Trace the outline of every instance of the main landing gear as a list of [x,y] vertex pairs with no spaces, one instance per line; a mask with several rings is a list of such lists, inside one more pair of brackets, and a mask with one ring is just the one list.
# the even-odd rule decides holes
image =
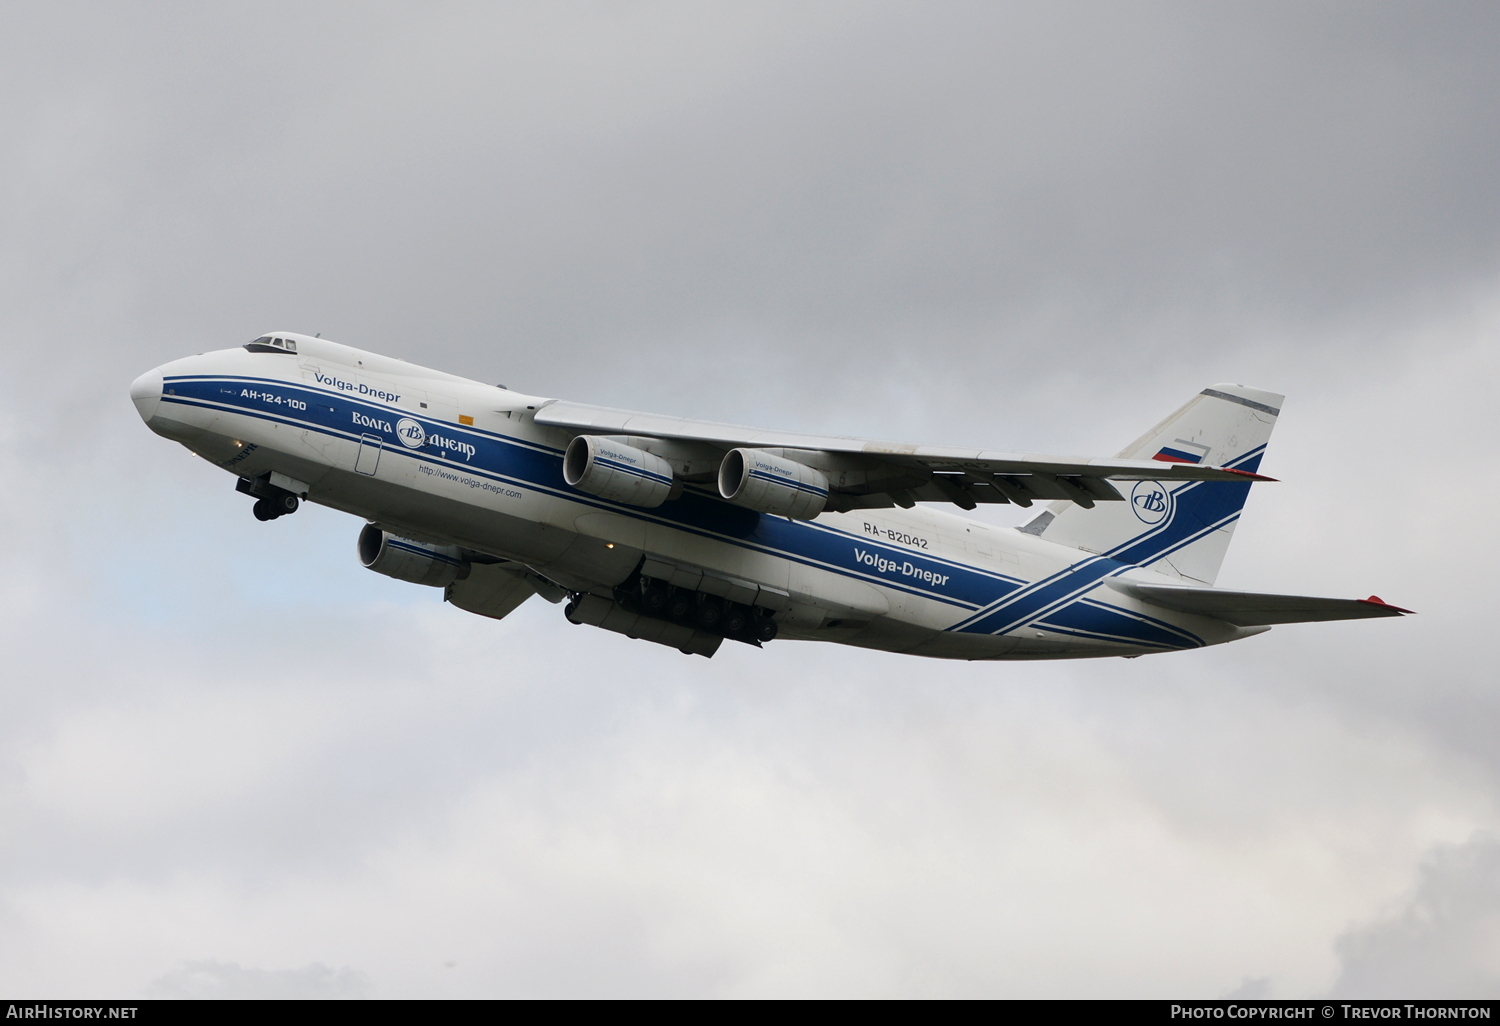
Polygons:
[[252,510],[253,514],[258,521],[270,521],[295,512],[299,507],[300,501],[297,495],[280,487],[270,484],[268,475],[255,479],[239,478],[236,484],[236,491],[256,497]]
[[643,616],[684,624],[713,635],[758,646],[777,637],[778,629],[771,610],[741,604],[713,595],[672,586],[665,582],[638,574],[616,589],[615,601],[628,610]]
[[289,493],[272,499],[262,498],[257,500],[252,508],[253,515],[260,521],[268,521],[295,512],[299,506],[299,498]]

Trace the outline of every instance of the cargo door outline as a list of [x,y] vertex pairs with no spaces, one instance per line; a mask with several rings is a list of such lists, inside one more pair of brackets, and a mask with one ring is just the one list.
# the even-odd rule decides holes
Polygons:
[[375,475],[383,446],[383,437],[367,434],[361,436],[355,464],[356,472],[366,475]]

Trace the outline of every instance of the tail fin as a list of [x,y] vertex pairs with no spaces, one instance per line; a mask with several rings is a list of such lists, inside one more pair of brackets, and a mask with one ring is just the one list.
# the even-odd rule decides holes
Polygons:
[[[1067,501],[1056,501],[1021,530],[1058,543],[1145,566],[1182,579],[1211,585],[1215,580],[1251,484],[1194,481],[1171,485],[1146,481],[1120,483],[1129,501],[1101,503],[1090,511]],[[1236,384],[1217,384],[1205,390],[1118,455],[1124,458],[1196,463],[1256,472],[1285,397]]]

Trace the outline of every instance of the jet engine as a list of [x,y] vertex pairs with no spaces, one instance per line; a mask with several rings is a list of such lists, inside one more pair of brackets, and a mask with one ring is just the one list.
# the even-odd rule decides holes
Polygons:
[[435,546],[394,535],[368,523],[360,532],[357,548],[361,564],[371,570],[406,582],[436,587],[442,587],[468,577],[471,568],[458,546]]
[[640,449],[596,436],[581,435],[573,438],[564,455],[563,475],[567,484],[580,490],[607,499],[638,507],[655,508],[672,496],[674,484],[672,467],[666,460]]
[[816,469],[757,449],[740,448],[729,451],[719,467],[718,485],[721,496],[728,501],[761,512],[802,520],[813,520],[824,510],[829,494],[829,484],[825,475]]

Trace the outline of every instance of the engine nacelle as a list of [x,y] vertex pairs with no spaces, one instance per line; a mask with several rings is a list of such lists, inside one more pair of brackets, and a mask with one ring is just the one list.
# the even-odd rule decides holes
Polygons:
[[640,449],[596,436],[581,435],[574,438],[566,450],[563,465],[563,476],[568,485],[602,498],[638,507],[651,508],[659,506],[670,497],[674,486],[673,469],[666,460]]
[[740,448],[729,451],[719,467],[718,485],[721,496],[728,501],[761,512],[802,520],[813,520],[825,509],[829,494],[829,484],[825,475],[814,468],[755,449]]
[[368,569],[407,582],[440,588],[468,577],[471,568],[458,546],[435,546],[396,536],[368,523],[361,531],[357,546],[360,563]]

